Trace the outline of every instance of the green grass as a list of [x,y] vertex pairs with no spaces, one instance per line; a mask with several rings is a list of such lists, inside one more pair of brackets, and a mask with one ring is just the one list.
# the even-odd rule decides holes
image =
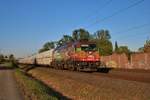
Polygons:
[[1,62],[0,66],[7,68],[18,68],[18,65],[16,61],[6,61],[2,63]]
[[51,92],[49,88],[42,84],[38,81],[29,77],[22,72],[18,69],[17,68],[15,72],[15,76],[17,80],[17,81],[20,85],[20,86],[23,90],[25,95],[25,99],[38,100],[58,100],[58,98],[50,94]]
[[5,62],[1,64],[0,65],[1,66],[8,68],[13,68],[14,67],[12,63],[13,62]]

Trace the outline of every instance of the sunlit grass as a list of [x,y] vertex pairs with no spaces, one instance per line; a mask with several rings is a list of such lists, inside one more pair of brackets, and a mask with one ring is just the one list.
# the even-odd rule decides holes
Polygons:
[[39,82],[27,76],[22,72],[18,69],[17,68],[15,72],[15,76],[17,80],[17,81],[19,84],[22,90],[24,91],[25,99],[38,100],[58,100],[57,97],[50,95],[50,91],[51,92],[48,88],[48,87],[45,86]]

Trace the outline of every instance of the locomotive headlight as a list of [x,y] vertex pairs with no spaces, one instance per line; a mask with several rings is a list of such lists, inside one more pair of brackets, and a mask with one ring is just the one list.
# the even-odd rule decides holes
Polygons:
[[100,59],[96,58],[97,61]]
[[82,61],[85,61],[84,57],[83,59],[82,57]]
[[91,50],[90,52],[89,50],[89,54],[92,54]]

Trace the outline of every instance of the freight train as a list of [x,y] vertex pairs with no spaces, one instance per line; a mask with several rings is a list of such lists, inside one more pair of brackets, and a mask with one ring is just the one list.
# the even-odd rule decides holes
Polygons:
[[83,41],[75,41],[77,42],[73,42],[67,43],[64,45],[58,47],[54,49],[49,50],[42,53],[36,54],[32,56],[21,59],[20,58],[18,62],[21,64],[25,64],[36,65],[49,66],[56,69],[64,69],[80,71],[97,71],[97,70],[100,65],[100,56],[96,46],[96,44],[95,42]]

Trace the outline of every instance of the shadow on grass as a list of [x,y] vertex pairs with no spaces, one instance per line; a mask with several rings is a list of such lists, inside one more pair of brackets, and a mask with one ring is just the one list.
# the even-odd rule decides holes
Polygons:
[[32,66],[28,66],[25,68],[25,72],[27,72],[37,67],[38,66],[30,65]]
[[20,69],[21,69],[25,72],[27,72],[39,66],[31,65],[26,65],[20,64],[18,65]]
[[[61,93],[57,91],[50,87],[47,89],[50,91],[49,94],[55,97],[59,100],[73,100],[65,96]],[[47,88],[48,86],[42,82],[38,80],[40,83],[41,84],[46,86]]]
[[24,71],[25,72],[27,72],[33,69],[38,68],[49,68],[51,67],[47,66],[42,65],[44,66],[38,65],[18,65],[23,67],[18,67]]
[[42,85],[46,87],[47,87],[48,91],[49,91],[48,94],[55,97],[59,100],[72,100],[72,99],[65,96],[61,93],[50,87],[41,81],[37,79],[26,73],[24,73],[24,74],[32,79],[37,81],[38,82]]
[[98,67],[97,72],[104,73],[110,73],[108,72],[114,68],[99,68]]

